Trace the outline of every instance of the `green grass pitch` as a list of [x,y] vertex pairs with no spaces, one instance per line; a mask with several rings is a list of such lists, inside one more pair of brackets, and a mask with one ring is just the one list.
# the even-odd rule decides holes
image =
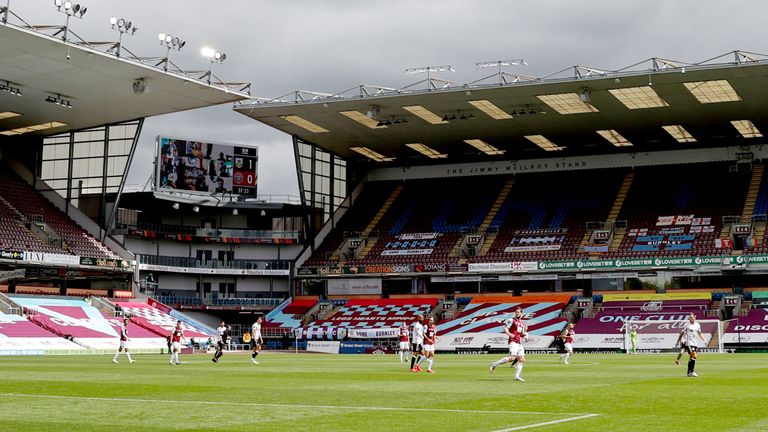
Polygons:
[[697,366],[698,378],[685,377],[685,356],[680,367],[673,364],[674,355],[575,355],[571,365],[560,364],[555,355],[529,355],[523,375],[527,382],[513,382],[513,370],[504,364],[490,375],[488,363],[501,355],[438,355],[434,367],[437,374],[411,373],[394,356],[263,353],[255,366],[245,354],[226,354],[218,365],[204,355],[182,355],[183,365],[171,366],[166,355],[136,355],[136,364],[129,364],[123,355],[117,365],[107,356],[0,357],[0,431],[362,431],[373,432],[401,430],[448,431],[731,431],[768,431],[768,357],[764,354],[702,354]]

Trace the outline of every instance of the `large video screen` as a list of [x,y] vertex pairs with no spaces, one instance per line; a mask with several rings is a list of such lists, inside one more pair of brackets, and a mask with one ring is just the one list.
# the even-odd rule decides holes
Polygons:
[[160,136],[158,140],[159,146],[159,154],[157,162],[157,189],[180,190],[207,193],[226,193],[255,196],[257,188],[258,147],[245,147],[227,144],[173,138]]

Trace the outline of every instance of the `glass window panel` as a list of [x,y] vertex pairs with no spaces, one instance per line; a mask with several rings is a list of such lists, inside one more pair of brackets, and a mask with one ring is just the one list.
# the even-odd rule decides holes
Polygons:
[[119,187],[107,187],[106,192],[109,193],[117,193],[119,191]]
[[108,177],[107,180],[107,185],[110,186],[119,186],[121,182],[122,178],[122,176],[117,176],[119,177]]
[[104,128],[97,129],[77,132],[74,134],[74,138],[75,142],[92,141],[98,140],[103,141],[105,135]]
[[109,156],[125,155],[129,155],[132,144],[132,140],[117,140],[115,141],[110,141],[109,146]]
[[108,168],[107,175],[111,176],[116,175],[122,176],[126,165],[128,160],[128,156],[123,156],[119,157],[115,157],[109,158],[108,163]]
[[322,152],[318,151],[317,154],[317,159],[323,161],[330,161],[330,154],[325,152]]
[[50,145],[45,145],[43,148],[43,152],[42,159],[44,160],[48,160],[53,159],[55,154],[55,150],[54,146]]
[[89,176],[103,176],[103,164],[104,162],[102,158],[93,158],[88,160],[89,162],[88,168]]
[[75,158],[79,158],[88,157],[90,148],[89,145],[91,143],[76,143],[74,144],[73,153],[73,157]]
[[64,159],[69,157],[69,144],[61,144],[53,146],[55,151],[54,157],[57,159]]
[[318,191],[323,194],[329,194],[330,192],[330,181],[328,178],[320,177],[316,177],[316,185],[320,184],[319,185],[319,188],[317,188]]
[[41,178],[44,180],[48,179],[53,178],[54,170],[54,162],[52,161],[43,161],[41,167]]
[[305,144],[299,144],[299,154],[302,156],[311,157],[311,152],[312,150],[310,146]]
[[341,197],[345,197],[345,183],[342,181],[334,181],[334,195],[337,196]]
[[103,141],[100,141],[96,142],[91,142],[89,145],[89,156],[93,157],[94,156],[103,156],[104,154],[104,145]]
[[129,124],[127,125],[118,125],[110,127],[110,140],[115,139],[123,139],[128,138],[132,139],[135,135],[137,126],[134,124]]
[[302,173],[302,180],[305,190],[309,190],[311,187],[311,178],[310,174],[306,173]]
[[54,162],[54,167],[53,174],[52,178],[58,178],[56,179],[65,178],[68,176],[68,167],[69,163],[68,160],[58,160]]

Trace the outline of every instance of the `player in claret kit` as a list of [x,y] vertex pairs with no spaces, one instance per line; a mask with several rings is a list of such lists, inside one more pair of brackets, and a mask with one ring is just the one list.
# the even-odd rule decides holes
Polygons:
[[418,364],[420,361],[423,353],[424,333],[425,329],[423,323],[423,315],[417,315],[417,322],[413,324],[412,337],[411,339],[412,343],[411,351],[412,355],[411,360],[411,372],[419,372],[421,369]]
[[508,337],[509,345],[509,356],[501,358],[497,361],[491,363],[489,370],[492,373],[500,365],[509,362],[518,361],[515,365],[515,375],[514,379],[517,381],[525,381],[521,376],[525,360],[524,348],[522,342],[528,338],[527,327],[523,320],[523,312],[521,307],[517,307],[513,318],[506,321],[503,330]]
[[685,349],[689,353],[688,370],[687,376],[692,377],[698,377],[697,373],[695,372],[695,368],[697,357],[697,352],[698,342],[697,337],[706,344],[706,341],[701,331],[701,326],[696,320],[696,315],[692,312],[688,318],[688,322],[685,323],[675,344],[676,346],[682,342],[681,349]]
[[[424,334],[423,355],[418,362],[417,366],[426,359],[428,363],[427,373],[434,373],[432,367],[434,359],[435,345],[437,340],[435,320],[434,317],[430,317]],[[419,371],[421,370],[419,366]]]
[[570,357],[573,353],[573,343],[575,335],[575,329],[574,331],[575,323],[568,323],[561,333],[560,337],[564,340],[564,345],[565,353],[560,356],[561,361],[563,361],[566,365],[570,364],[569,361]]
[[179,355],[181,348],[181,344],[183,340],[184,344],[186,341],[182,327],[181,321],[177,321],[176,326],[173,330],[170,336],[171,344],[170,361],[168,363],[178,365],[180,364]]
[[408,328],[406,323],[402,323],[399,334],[399,348],[398,350],[400,359],[400,363],[404,362],[407,356],[406,352],[407,353],[409,349],[409,333]]
[[122,324],[120,328],[119,346],[112,360],[114,363],[118,363],[118,357],[120,352],[124,350],[130,364],[136,362],[132,359],[127,345],[130,339],[128,337],[128,330],[127,330],[130,319],[129,317],[125,317]]

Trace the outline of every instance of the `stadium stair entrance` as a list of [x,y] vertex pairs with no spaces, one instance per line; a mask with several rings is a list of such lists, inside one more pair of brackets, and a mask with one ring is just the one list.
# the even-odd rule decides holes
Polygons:
[[[635,178],[635,171],[631,170],[626,174],[617,194],[611,209],[606,220],[606,225],[614,226],[623,206]],[[617,252],[621,245],[626,231],[626,227],[614,227],[613,238],[609,247],[609,252]]]
[[[379,222],[384,216],[400,194],[404,186],[403,184],[399,184],[392,192],[389,198],[385,202],[374,217],[363,231],[363,238],[366,240],[365,245],[356,259],[365,259],[368,254],[375,244],[379,237],[372,236],[372,233],[375,233],[374,229]],[[338,255],[335,256],[338,260]]]
[[490,249],[498,233],[497,231],[488,233],[488,229],[501,207],[506,200],[514,184],[515,180],[513,179],[508,179],[500,191],[499,194],[494,202],[491,206],[488,213],[479,228],[479,232],[484,234],[483,244],[477,254],[479,256],[484,256]]

